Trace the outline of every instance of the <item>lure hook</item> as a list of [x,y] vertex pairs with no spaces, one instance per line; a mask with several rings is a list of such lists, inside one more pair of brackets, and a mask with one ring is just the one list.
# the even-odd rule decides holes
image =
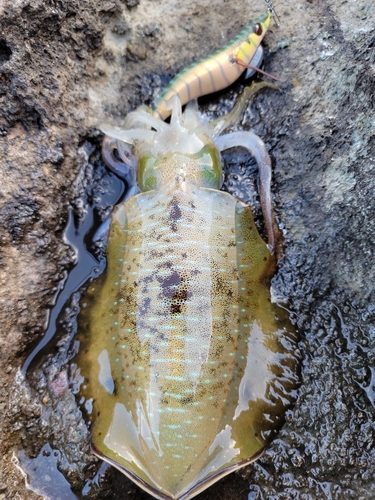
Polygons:
[[267,5],[270,12],[274,14],[275,18],[275,22],[277,27],[280,27],[281,24],[280,19],[276,12],[272,2],[272,0],[265,0],[265,2]]

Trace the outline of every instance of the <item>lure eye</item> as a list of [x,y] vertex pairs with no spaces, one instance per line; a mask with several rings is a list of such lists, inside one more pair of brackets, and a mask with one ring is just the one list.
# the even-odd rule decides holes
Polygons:
[[254,33],[259,36],[262,35],[263,31],[261,24],[257,23],[253,26],[252,30],[253,28],[253,33]]

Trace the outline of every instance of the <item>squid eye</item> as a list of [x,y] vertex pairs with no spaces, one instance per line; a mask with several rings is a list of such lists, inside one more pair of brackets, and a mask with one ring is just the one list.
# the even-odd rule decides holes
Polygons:
[[259,36],[262,35],[263,31],[261,24],[257,23],[253,26],[253,29],[252,27],[254,33]]
[[144,192],[156,189],[157,179],[157,175],[155,165],[157,159],[153,154],[149,154],[140,158],[138,167],[137,178],[139,188],[141,192]]

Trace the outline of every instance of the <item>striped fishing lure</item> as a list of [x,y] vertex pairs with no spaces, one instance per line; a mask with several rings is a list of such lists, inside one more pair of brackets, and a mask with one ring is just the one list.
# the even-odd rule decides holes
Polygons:
[[[181,100],[189,99],[178,91],[163,100],[171,118],[169,124],[155,117],[153,111],[144,107],[127,115],[124,129],[101,127],[108,137],[103,147],[104,158],[110,167],[123,176],[131,187],[125,201],[113,213],[107,250],[108,266],[104,275],[89,288],[87,300],[92,305],[82,310],[80,324],[87,333],[82,341],[80,367],[94,401],[92,447],[98,456],[113,465],[156,498],[167,500],[188,500],[227,474],[257,459],[283,421],[286,409],[293,403],[298,379],[297,338],[285,311],[272,302],[269,281],[275,269],[275,226],[270,195],[271,162],[263,142],[251,132],[237,132],[221,135],[238,117],[252,94],[268,84],[261,83],[245,90],[231,113],[209,124],[203,124],[195,103],[189,103],[182,114]],[[260,237],[248,206],[220,189],[223,179],[220,152],[236,146],[245,147],[254,155],[260,169],[260,191],[269,244]],[[260,19],[269,23],[269,12]]]
[[189,66],[174,77],[171,81],[154,101],[154,115],[164,120],[170,115],[170,101],[173,96],[178,96],[182,105],[194,99],[226,88],[236,81],[243,72],[246,66],[252,62],[256,67],[262,58],[262,52],[261,42],[270,24],[271,18],[271,11],[267,11],[243,30],[225,46],[211,55]]

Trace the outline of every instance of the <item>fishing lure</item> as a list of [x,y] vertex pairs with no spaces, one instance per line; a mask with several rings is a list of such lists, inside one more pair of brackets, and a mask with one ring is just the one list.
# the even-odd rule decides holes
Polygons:
[[154,115],[164,120],[170,115],[171,107],[169,103],[174,96],[178,96],[182,105],[194,99],[223,89],[228,87],[237,80],[247,67],[262,72],[258,67],[263,59],[263,51],[261,42],[271,22],[271,11],[267,11],[242,31],[224,47],[213,54],[197,62],[192,64],[175,76],[155,100],[154,105]]
[[[285,311],[272,302],[268,282],[275,270],[275,227],[270,195],[271,162],[263,142],[251,132],[221,133],[235,122],[252,94],[268,84],[262,83],[246,89],[230,113],[208,124],[202,122],[195,102],[188,104],[183,114],[180,101],[185,99],[174,83],[156,105],[156,110],[171,113],[169,124],[154,116],[154,111],[144,107],[128,114],[123,129],[101,127],[117,144],[117,159],[111,142],[104,144],[104,156],[111,168],[122,175],[131,186],[125,201],[115,209],[109,233],[106,272],[90,287],[87,300],[92,305],[81,312],[80,325],[87,332],[80,350],[83,356],[79,364],[86,380],[91,381],[90,394],[94,399],[92,446],[96,454],[119,469],[141,487],[158,499],[188,500],[225,475],[257,459],[283,421],[285,413],[295,399],[298,366],[296,335]],[[220,152],[236,146],[245,147],[254,155],[260,169],[260,192],[269,242],[268,246],[259,235],[249,207],[229,194],[219,190],[223,181]],[[172,87],[174,95],[167,97]]]

